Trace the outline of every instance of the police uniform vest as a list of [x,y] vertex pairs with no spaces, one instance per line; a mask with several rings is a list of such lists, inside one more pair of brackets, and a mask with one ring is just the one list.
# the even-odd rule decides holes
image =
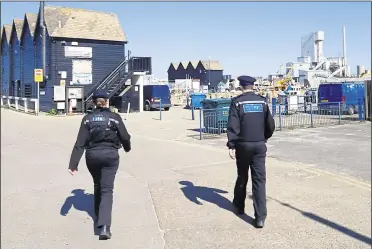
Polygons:
[[116,126],[112,123],[117,120],[113,120],[110,115],[110,112],[99,112],[97,111],[88,116],[87,120],[87,124],[90,135],[89,141],[87,150],[88,149],[101,146],[106,146],[110,147],[111,146],[117,148],[121,148],[120,143],[116,133]]
[[265,117],[267,114],[267,105],[263,97],[252,92],[248,92],[250,93],[245,93],[237,97],[232,101],[234,106],[237,110],[239,118],[240,124],[235,124],[240,127],[240,132],[238,141],[243,142],[257,142],[265,140]]

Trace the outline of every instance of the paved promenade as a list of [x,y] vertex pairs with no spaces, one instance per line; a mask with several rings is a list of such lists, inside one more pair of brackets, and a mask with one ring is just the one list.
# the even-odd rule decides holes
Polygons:
[[[346,152],[350,146],[347,135],[334,135],[342,155],[318,148],[310,152],[302,146],[299,137],[292,133],[277,132],[268,144],[270,156],[267,160],[267,174],[268,216],[265,228],[257,231],[252,225],[253,210],[252,201],[248,195],[245,216],[239,217],[233,215],[230,202],[236,175],[235,163],[229,157],[223,140],[197,141],[192,135],[199,122],[190,120],[190,111],[174,108],[167,112],[163,112],[163,121],[158,120],[159,112],[131,114],[125,123],[133,138],[133,150],[129,153],[120,152],[121,160],[114,191],[113,238],[108,241],[99,241],[94,232],[92,217],[93,189],[92,182],[83,157],[77,175],[69,176],[67,169],[70,155],[82,116],[67,117],[33,116],[1,109],[1,216],[1,247],[8,249],[69,249],[96,248],[118,249],[122,248],[139,249],[189,249],[262,248],[266,249],[371,248],[371,226],[370,143],[363,142],[363,148],[355,143],[356,136],[351,136],[353,153],[367,155],[354,161],[356,172],[353,168]],[[370,136],[370,124],[353,124],[358,126],[354,133],[363,132],[360,139]],[[331,137],[326,129],[311,129],[317,136],[331,144],[326,138]],[[283,156],[280,147],[286,147],[295,157]],[[297,142],[290,141],[289,136],[297,137]]]

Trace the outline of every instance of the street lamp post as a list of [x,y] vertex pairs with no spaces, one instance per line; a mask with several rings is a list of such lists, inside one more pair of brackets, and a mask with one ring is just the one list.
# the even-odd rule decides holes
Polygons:
[[210,87],[210,72],[211,68],[210,70],[210,64],[211,58],[209,55],[209,59],[208,72],[208,84]]

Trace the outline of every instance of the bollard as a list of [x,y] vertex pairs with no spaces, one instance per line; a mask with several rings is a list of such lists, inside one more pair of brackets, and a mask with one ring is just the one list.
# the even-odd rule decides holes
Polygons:
[[161,121],[162,119],[162,106],[161,99],[160,97],[159,104],[160,116],[159,120]]
[[282,110],[281,105],[279,105],[279,128],[281,132],[282,128],[282,117],[281,110],[281,108]]
[[364,120],[364,114],[363,101],[360,99],[358,99],[358,116],[360,121]]
[[40,105],[39,107],[39,101],[35,101],[35,114],[38,115],[39,113],[40,107],[39,109]]
[[129,102],[127,107],[127,111],[126,120],[128,120],[130,109],[130,104],[132,103]]
[[338,116],[339,124],[341,124],[341,104],[339,101],[338,106]]
[[311,128],[314,128],[313,117],[313,106],[314,105],[310,104],[310,114]]
[[195,120],[194,107],[192,104],[191,106],[192,120]]
[[274,117],[276,115],[276,111],[277,99],[276,98],[272,98],[272,116]]
[[200,107],[199,114],[199,139],[202,140],[202,115],[203,117],[202,113],[203,109],[201,108]]

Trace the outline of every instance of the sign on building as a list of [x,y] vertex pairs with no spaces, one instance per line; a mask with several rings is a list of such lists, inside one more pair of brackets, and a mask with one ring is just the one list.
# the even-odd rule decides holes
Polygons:
[[83,47],[69,46],[65,46],[65,57],[78,58],[92,58],[92,47]]
[[43,82],[43,69],[34,69],[34,81],[39,83],[42,82]]
[[90,60],[73,60],[72,63],[72,84],[78,84],[83,85],[92,84],[92,61]]
[[66,96],[65,95],[65,86],[54,86],[54,101],[64,101]]

